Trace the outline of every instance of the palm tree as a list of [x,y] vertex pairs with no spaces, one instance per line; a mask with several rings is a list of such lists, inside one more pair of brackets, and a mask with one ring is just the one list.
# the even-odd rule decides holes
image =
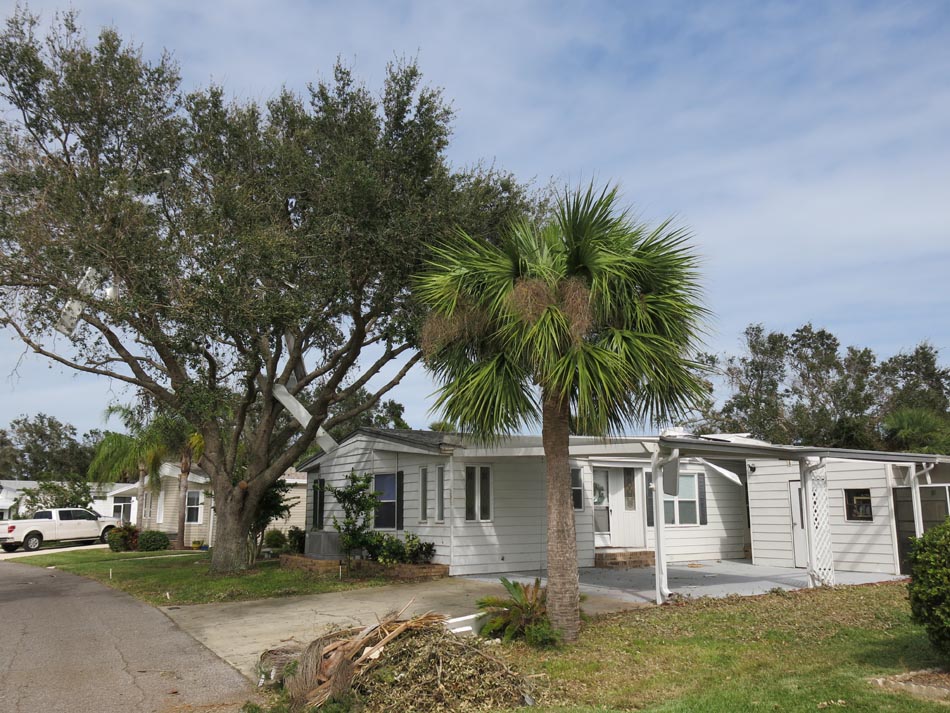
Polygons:
[[613,435],[629,424],[658,423],[687,412],[704,394],[700,365],[691,358],[706,310],[700,304],[696,259],[685,233],[666,222],[651,230],[617,207],[617,188],[606,188],[598,194],[592,187],[559,195],[552,221],[539,227],[526,221],[514,223],[496,246],[460,231],[456,242],[439,246],[417,283],[417,295],[431,310],[422,331],[422,346],[427,366],[441,385],[437,405],[445,418],[479,439],[491,440],[540,422],[546,467],[547,517],[548,614],[567,640],[576,640],[579,626],[577,559],[569,464],[569,433]]
[[166,460],[177,456],[180,465],[179,486],[179,505],[176,547],[185,549],[185,521],[187,502],[187,484],[193,460],[200,457],[203,444],[201,437],[180,417],[159,412],[147,422],[130,407],[115,405],[107,408],[106,417],[118,416],[128,433],[108,433],[99,444],[89,468],[89,476],[98,482],[112,482],[133,472],[138,473],[138,487],[137,522],[142,523],[144,497],[147,479],[154,492],[160,488],[159,469]]
[[950,448],[950,419],[944,414],[930,409],[917,407],[905,407],[888,414],[883,421],[885,439],[888,447],[903,451],[923,453],[946,453]]

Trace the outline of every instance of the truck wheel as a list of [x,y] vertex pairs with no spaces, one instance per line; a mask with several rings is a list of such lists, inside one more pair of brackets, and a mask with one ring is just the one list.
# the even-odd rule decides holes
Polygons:
[[22,547],[26,551],[35,551],[41,548],[43,540],[42,535],[36,532],[30,532],[24,539]]
[[110,532],[115,528],[112,527],[107,527],[102,531],[100,539],[101,543],[108,544],[108,536]]
[[0,547],[2,547],[3,551],[10,553],[15,552],[20,546],[16,544],[2,544]]

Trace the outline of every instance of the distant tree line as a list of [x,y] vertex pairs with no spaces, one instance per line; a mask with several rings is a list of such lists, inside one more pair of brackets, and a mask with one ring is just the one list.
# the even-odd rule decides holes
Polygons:
[[25,480],[60,480],[73,476],[85,477],[98,445],[104,435],[101,431],[93,429],[80,436],[75,426],[43,413],[39,413],[32,417],[22,416],[10,422],[7,428],[0,428],[0,479]]
[[768,330],[761,324],[751,324],[744,332],[744,353],[736,355],[703,355],[719,383],[709,382],[710,397],[690,427],[694,432],[745,432],[774,443],[917,452],[950,452],[950,368],[940,365],[938,349],[926,342],[882,360],[869,347],[845,346],[830,331],[805,324],[790,334]]

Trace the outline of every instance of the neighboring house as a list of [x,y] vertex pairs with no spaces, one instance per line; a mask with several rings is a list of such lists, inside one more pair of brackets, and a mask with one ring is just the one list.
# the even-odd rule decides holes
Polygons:
[[[410,532],[436,544],[436,561],[449,565],[451,574],[496,573],[543,569],[546,564],[546,492],[543,451],[540,436],[506,438],[491,447],[472,443],[457,435],[438,432],[361,428],[335,448],[303,462],[297,469],[308,473],[307,553],[321,558],[340,555],[332,518],[341,514],[332,497],[321,490],[322,483],[340,486],[351,471],[371,474],[382,501],[374,516],[374,529],[401,534]],[[663,547],[668,562],[716,559],[749,559],[758,564],[804,568],[808,563],[804,505],[798,505],[799,467],[796,450],[741,438],[743,444],[715,441],[720,452],[700,458],[684,458],[678,462],[678,488],[664,488],[663,508],[665,522]],[[910,485],[921,464],[941,460],[928,473],[931,483],[920,487],[923,528],[943,520],[950,511],[950,458],[822,449],[826,456],[828,520],[835,567],[844,571],[899,573],[906,545],[915,528]],[[609,565],[625,559],[649,565],[656,545],[651,464],[661,441],[656,437],[593,438],[571,437],[570,448],[579,567]]]
[[[146,491],[143,510],[143,522],[139,528],[165,532],[172,540],[177,536],[178,514],[180,504],[179,481],[180,470],[177,463],[165,462],[159,469],[160,489],[156,492]],[[215,518],[210,480],[204,472],[194,466],[189,475],[185,527],[185,544],[199,541],[210,546],[214,540],[214,524]],[[278,529],[285,532],[292,526],[303,528],[305,524],[306,479],[304,475],[291,470],[281,477],[292,486],[285,498],[298,498],[288,518],[271,523],[269,529]]]
[[11,519],[24,489],[32,489],[38,486],[38,481],[20,480],[6,480],[0,480],[0,520]]
[[[136,484],[117,483],[100,485],[90,484],[93,495],[92,509],[101,515],[119,518],[134,523],[135,519],[135,496],[137,488]],[[25,489],[34,489],[40,484],[36,481],[16,480],[0,480],[0,520],[7,519],[11,517],[19,499]]]

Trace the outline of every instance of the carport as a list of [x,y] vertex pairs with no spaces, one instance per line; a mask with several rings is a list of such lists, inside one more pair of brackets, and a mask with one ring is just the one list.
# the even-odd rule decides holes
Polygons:
[[[930,473],[938,462],[950,462],[945,456],[845,449],[776,445],[749,438],[747,434],[719,434],[700,437],[669,431],[659,437],[658,448],[653,457],[652,469],[655,490],[671,496],[677,495],[679,466],[681,459],[689,458],[702,463],[708,477],[724,477],[737,485],[741,484],[740,472],[751,478],[756,477],[746,469],[746,460],[772,459],[798,463],[804,497],[803,505],[808,554],[805,587],[834,586],[838,581],[835,571],[828,510],[828,487],[826,463],[829,459],[880,462],[902,466],[911,492],[916,536],[923,534],[923,520],[919,488],[922,477],[930,482]],[[670,569],[665,553],[665,530],[661,498],[653,497],[653,504],[656,527],[655,550],[655,601],[662,604],[672,595]],[[752,569],[759,566],[748,564]]]

